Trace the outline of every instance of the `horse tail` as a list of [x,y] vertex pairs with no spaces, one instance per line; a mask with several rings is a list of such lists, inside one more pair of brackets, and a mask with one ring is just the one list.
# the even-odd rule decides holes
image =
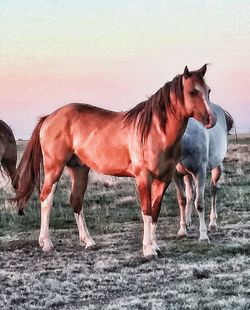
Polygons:
[[234,122],[233,118],[229,112],[223,109],[223,110],[225,117],[227,128],[228,133],[232,128],[234,126]]
[[8,176],[6,177],[10,177],[12,184],[13,176],[16,170],[17,152],[17,148],[15,138],[13,133],[10,127],[2,120],[0,120],[0,131],[3,135],[3,136],[0,142],[3,143],[4,149],[0,162],[0,175],[3,177]]
[[16,196],[11,200],[17,202],[18,212],[21,216],[23,214],[23,210],[33,191],[36,186],[40,194],[40,183],[41,169],[43,165],[42,160],[42,153],[39,135],[41,127],[47,117],[48,116],[43,116],[38,122],[26,147],[13,179],[13,185],[16,192]]

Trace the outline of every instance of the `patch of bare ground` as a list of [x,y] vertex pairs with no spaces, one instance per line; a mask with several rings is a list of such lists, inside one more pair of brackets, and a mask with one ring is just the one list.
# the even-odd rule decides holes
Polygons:
[[[68,206],[69,182],[65,174],[58,188],[51,221],[51,235],[55,248],[54,252],[46,255],[41,252],[38,243],[39,215],[37,197],[33,196],[24,217],[18,217],[4,204],[8,193],[0,192],[0,309],[7,310],[32,309],[36,310],[51,309],[166,309],[250,309],[250,205],[250,171],[249,144],[230,145],[228,156],[225,161],[225,172],[222,180],[218,198],[218,216],[219,230],[209,233],[211,243],[198,243],[198,219],[194,213],[192,228],[185,239],[178,239],[176,235],[178,230],[178,212],[174,189],[171,187],[164,200],[157,233],[161,256],[153,260],[146,260],[142,255],[142,225],[133,182],[128,179],[105,178],[95,174],[91,176],[85,202],[86,219],[92,235],[98,246],[96,251],[87,250],[79,244],[78,235],[72,212]],[[209,206],[209,199],[206,197],[206,205]],[[207,222],[209,208],[207,206]]]
[[37,242],[38,230],[31,233],[21,233],[7,240],[0,240],[0,309],[177,309],[245,309],[249,306],[250,254],[249,243],[250,225],[231,225],[221,228],[218,232],[210,234],[211,244],[198,244],[197,239],[197,230],[192,231],[187,239],[179,240],[176,236],[176,227],[178,223],[172,219],[165,218],[160,220],[158,235],[162,256],[150,262],[141,256],[141,238],[142,228],[140,223],[122,223],[116,233],[94,236],[98,246],[97,251],[88,251],[79,245],[77,229],[53,230],[52,235],[56,250],[52,253],[46,255],[41,252]]

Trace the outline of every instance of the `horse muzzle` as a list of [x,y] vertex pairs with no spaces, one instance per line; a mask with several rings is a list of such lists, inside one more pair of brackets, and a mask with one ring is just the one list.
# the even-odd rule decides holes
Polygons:
[[212,112],[214,113],[210,113],[207,118],[205,122],[204,123],[205,128],[209,129],[214,127],[217,121],[217,117],[216,113]]

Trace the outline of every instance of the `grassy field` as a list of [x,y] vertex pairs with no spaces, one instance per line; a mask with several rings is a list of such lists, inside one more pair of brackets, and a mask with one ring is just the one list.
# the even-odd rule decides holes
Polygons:
[[[218,197],[218,215],[219,231],[210,233],[211,244],[198,243],[198,217],[194,212],[193,219],[193,226],[187,238],[179,240],[177,236],[179,216],[174,189],[171,185],[164,198],[157,235],[163,256],[151,261],[145,260],[142,256],[142,223],[133,179],[106,177],[91,172],[88,188],[86,193],[84,211],[89,229],[98,246],[97,251],[87,251],[79,245],[78,234],[73,214],[68,202],[70,189],[68,175],[63,173],[55,198],[51,221],[51,236],[56,249],[52,254],[44,255],[39,248],[38,241],[40,220],[38,199],[35,192],[32,197],[23,217],[17,216],[14,208],[5,199],[13,195],[11,187],[2,180],[2,189],[0,189],[0,309],[147,309],[250,309],[250,142],[250,136],[239,136],[238,145],[231,135],[229,151],[224,164],[224,174],[220,181],[221,186]],[[208,224],[209,203],[209,189],[206,193],[206,219]],[[18,142],[19,158],[23,151],[25,142]]]

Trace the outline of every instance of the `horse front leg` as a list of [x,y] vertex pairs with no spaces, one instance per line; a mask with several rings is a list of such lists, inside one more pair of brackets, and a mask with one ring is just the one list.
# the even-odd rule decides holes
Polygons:
[[139,197],[142,215],[144,225],[143,240],[143,255],[146,257],[157,256],[157,253],[153,246],[152,233],[152,226],[153,222],[152,217],[151,196],[151,192],[152,180],[150,176],[146,174],[140,174],[140,175],[136,177],[137,188]]
[[218,191],[217,183],[221,175],[222,171],[222,165],[220,165],[212,170],[211,173],[211,182],[210,186],[211,198],[211,210],[210,217],[209,230],[217,230],[218,228],[216,220],[217,220],[216,201],[217,203],[217,189]]
[[154,180],[152,186],[152,218],[151,231],[151,235],[152,245],[155,251],[159,254],[161,253],[160,250],[159,246],[157,245],[156,234],[157,223],[160,212],[163,197],[166,190],[170,182],[163,182],[158,180]]
[[192,213],[192,198],[193,194],[192,181],[192,176],[188,174],[184,176],[185,191],[186,195],[186,208],[185,212],[186,218],[186,224],[187,228],[191,228],[192,221],[191,217]]
[[205,208],[204,197],[205,185],[206,175],[206,171],[205,166],[195,177],[196,196],[195,201],[195,207],[198,214],[199,215],[200,227],[199,231],[200,233],[199,241],[208,241],[209,243],[209,239],[207,235],[207,228],[205,222]]

